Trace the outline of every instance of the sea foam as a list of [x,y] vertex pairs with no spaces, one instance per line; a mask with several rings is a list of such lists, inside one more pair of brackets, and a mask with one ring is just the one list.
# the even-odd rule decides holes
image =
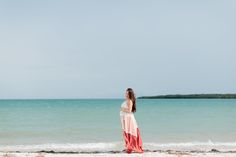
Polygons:
[[[124,149],[124,144],[121,142],[108,142],[106,143],[68,143],[60,144],[56,143],[25,145],[0,145],[0,151],[3,152],[40,152],[63,153],[118,153],[123,151]],[[144,143],[143,147],[145,151],[150,152],[156,152],[158,151],[163,152],[173,150],[173,151],[206,152],[213,151],[211,150],[222,152],[236,152],[236,142],[225,142],[227,143],[219,142],[215,142],[210,141],[206,142],[196,142],[174,143]]]

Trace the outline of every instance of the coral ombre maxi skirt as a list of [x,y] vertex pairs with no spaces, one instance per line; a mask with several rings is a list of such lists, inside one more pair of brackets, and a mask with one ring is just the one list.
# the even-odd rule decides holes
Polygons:
[[[122,125],[123,137],[125,142],[126,152],[128,153],[135,152],[139,153],[143,153],[142,144],[142,140],[141,138],[139,129],[133,113],[128,113],[121,111],[120,110],[121,127]],[[127,105],[126,100],[122,105],[121,107],[127,108]]]

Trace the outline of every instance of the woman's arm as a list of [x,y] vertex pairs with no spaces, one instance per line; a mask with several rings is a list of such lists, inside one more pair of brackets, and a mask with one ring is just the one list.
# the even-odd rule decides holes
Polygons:
[[128,100],[127,103],[128,108],[123,108],[122,106],[121,110],[124,112],[131,113],[132,111],[132,101],[130,100]]

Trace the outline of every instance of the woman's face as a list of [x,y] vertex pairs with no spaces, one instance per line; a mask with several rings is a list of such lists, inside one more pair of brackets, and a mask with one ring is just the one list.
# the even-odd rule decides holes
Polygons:
[[126,91],[125,94],[125,98],[129,98],[128,95],[128,91]]

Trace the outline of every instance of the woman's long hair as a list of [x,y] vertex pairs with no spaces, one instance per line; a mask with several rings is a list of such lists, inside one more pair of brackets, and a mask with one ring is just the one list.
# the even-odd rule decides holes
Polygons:
[[134,92],[132,88],[127,88],[126,92],[127,91],[128,92],[128,96],[131,101],[132,101],[133,105],[132,106],[132,110],[130,111],[135,112],[136,112],[136,100]]

